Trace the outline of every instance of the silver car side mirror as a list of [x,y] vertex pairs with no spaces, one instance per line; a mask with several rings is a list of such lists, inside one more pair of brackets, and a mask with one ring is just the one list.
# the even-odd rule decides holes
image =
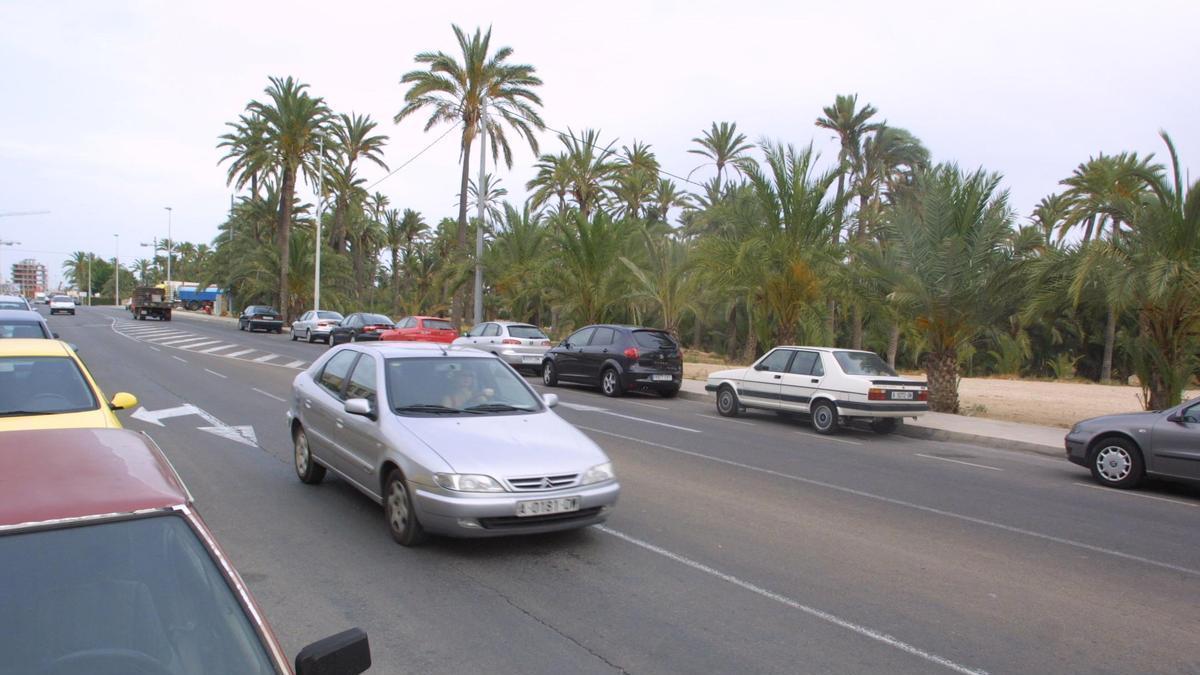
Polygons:
[[344,408],[345,412],[349,414],[359,415],[374,418],[374,413],[370,401],[364,398],[352,398],[345,401]]
[[559,402],[559,398],[557,394],[551,393],[547,393],[542,395],[543,403],[549,408],[553,408],[557,406]]

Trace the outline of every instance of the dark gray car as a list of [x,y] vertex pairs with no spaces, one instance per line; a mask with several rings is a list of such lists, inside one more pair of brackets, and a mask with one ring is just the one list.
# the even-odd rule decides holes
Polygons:
[[1101,484],[1117,488],[1134,488],[1145,476],[1156,476],[1200,480],[1200,397],[1166,410],[1103,416],[1078,422],[1065,437],[1066,452],[1069,461],[1089,468],[1094,478]]
[[0,338],[38,338],[53,339],[59,337],[50,330],[44,317],[37,311],[16,309],[0,309]]

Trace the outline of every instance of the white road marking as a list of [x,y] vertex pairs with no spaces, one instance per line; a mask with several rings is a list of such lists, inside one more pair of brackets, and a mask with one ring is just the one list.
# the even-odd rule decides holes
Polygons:
[[223,379],[227,379],[227,376],[209,369],[205,368],[205,371],[215,376],[219,377]]
[[159,344],[163,346],[170,346],[180,348],[184,348],[195,343],[200,343],[211,344],[216,341],[206,341],[205,337],[187,337],[189,338],[176,339],[160,342]]
[[268,354],[251,360],[257,362],[263,363],[274,359],[279,357],[275,354]]
[[142,336],[166,333],[171,332],[179,332],[171,329],[161,328],[154,327],[156,328],[128,328],[124,329],[124,332],[131,335]]
[[654,425],[695,433],[701,433],[701,430],[638,417],[619,413],[595,406],[591,406],[560,401],[560,405],[570,409],[588,412],[595,412],[620,418],[632,420]]
[[283,367],[292,368],[298,368],[306,364],[308,362],[301,360],[296,360],[283,365]]
[[157,338],[168,339],[172,337],[177,337],[190,334],[181,331],[167,330],[161,330],[148,333],[137,333],[132,334],[139,339],[146,339]]
[[254,352],[256,349],[247,349],[229,354],[221,355],[223,356],[232,358],[237,357]]
[[188,362],[184,359],[178,356],[174,355],[171,357],[182,362],[186,363]]
[[643,403],[635,401],[624,401],[627,403],[644,407],[661,410],[670,410],[670,408],[666,406],[655,405]]
[[1200,570],[1172,564],[1093,545],[1078,541],[1046,534],[1000,523],[901,500],[847,487],[794,475],[666,445],[577,424],[578,428],[694,457],[773,476],[903,507],[1039,539],[1187,574],[1200,577]]
[[1123,490],[1085,483],[1075,482],[1074,485],[1100,490],[1102,490],[1109,494],[1122,495],[1173,503],[1193,507],[1200,506],[1200,504],[1169,498],[1161,497]]
[[154,346],[150,346],[149,348],[154,351],[159,352],[161,351],[160,348]]
[[800,429],[796,429],[797,433],[820,440],[859,446],[864,445],[860,442],[831,436],[817,434]]
[[257,388],[252,388],[252,390],[260,394],[276,400],[280,402],[286,402],[286,399],[282,398],[270,393]]
[[200,353],[210,354],[219,351],[236,347],[238,345],[227,344],[207,349],[201,350]]
[[739,420],[725,418],[715,415],[700,413],[693,413],[694,415],[707,418],[721,420],[727,422],[749,426],[757,426],[753,423]]
[[130,417],[161,427],[165,426],[161,420],[176,417],[194,415],[201,417],[211,426],[203,427],[197,427],[197,429],[252,447],[258,447],[256,436],[251,425],[229,426],[210,413],[192,404],[185,404],[173,408],[151,411],[141,406]]
[[188,334],[176,334],[171,335],[148,338],[142,341],[157,343],[159,344],[177,341],[187,341],[194,338],[195,336]]
[[189,350],[193,350],[199,347],[211,345],[215,344],[219,342],[219,340],[205,340],[198,343],[184,345],[179,348]]
[[1004,469],[959,460],[920,453],[914,453],[915,456],[930,459],[954,463],[979,468],[996,471],[1004,471]]
[[681,555],[613,529],[606,525],[597,525],[595,529],[651,552],[749,591],[768,599],[896,649],[959,673],[971,675],[984,675],[986,671],[965,666],[907,643],[889,634],[847,620],[825,611],[805,605],[793,599],[766,589]]

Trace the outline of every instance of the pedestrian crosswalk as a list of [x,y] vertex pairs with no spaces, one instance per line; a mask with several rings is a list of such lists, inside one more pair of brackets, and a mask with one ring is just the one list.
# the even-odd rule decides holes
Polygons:
[[150,344],[225,358],[293,369],[302,369],[308,366],[310,362],[305,360],[290,360],[286,357],[259,349],[215,339],[210,335],[202,335],[160,325],[148,325],[140,321],[114,320],[112,326],[114,331],[131,339]]

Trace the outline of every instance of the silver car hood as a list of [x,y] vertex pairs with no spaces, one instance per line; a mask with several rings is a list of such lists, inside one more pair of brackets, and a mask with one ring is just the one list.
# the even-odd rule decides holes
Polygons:
[[399,422],[445,460],[455,472],[482,474],[500,478],[582,472],[591,467],[609,461],[604,452],[589,438],[554,413],[547,412],[509,416],[505,414],[450,417],[398,417]]
[[1079,426],[1116,426],[1124,428],[1128,426],[1141,425],[1151,426],[1163,416],[1163,411],[1139,411],[1141,412],[1119,413],[1096,417],[1081,421]]

